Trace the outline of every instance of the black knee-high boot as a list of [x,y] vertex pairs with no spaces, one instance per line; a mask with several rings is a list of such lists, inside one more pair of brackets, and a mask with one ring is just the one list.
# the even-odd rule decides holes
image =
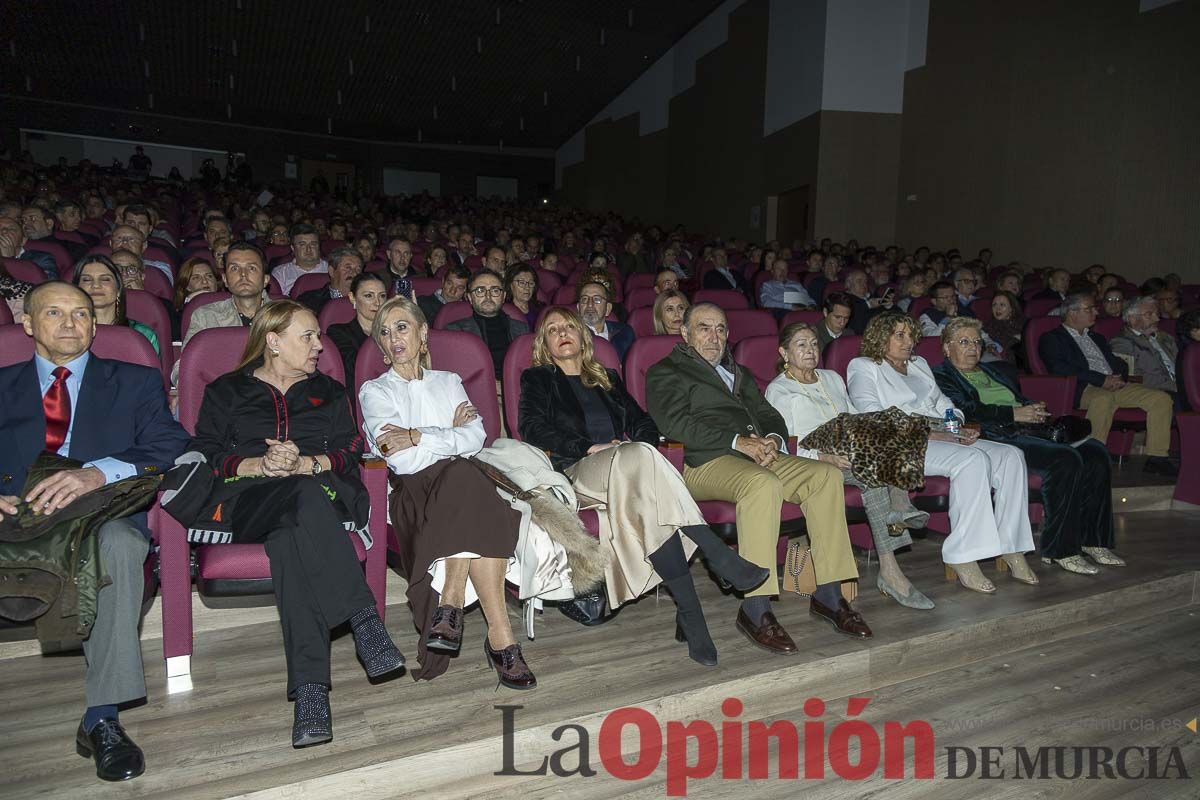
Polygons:
[[751,590],[760,585],[770,577],[772,571],[744,559],[719,538],[707,525],[681,527],[681,532],[694,542],[701,551],[705,561],[717,577],[723,589],[731,588],[742,592]]
[[666,585],[677,605],[677,621],[676,640],[687,642],[690,656],[694,661],[707,666],[717,666],[717,651],[708,631],[699,599],[690,575],[679,536],[675,535],[665,542],[659,549],[648,555],[649,561]]

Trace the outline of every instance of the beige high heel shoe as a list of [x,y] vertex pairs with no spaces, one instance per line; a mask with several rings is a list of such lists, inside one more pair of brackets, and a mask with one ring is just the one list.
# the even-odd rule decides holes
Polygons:
[[995,585],[985,578],[976,561],[960,564],[945,563],[945,574],[947,580],[957,580],[964,588],[986,594],[993,594],[997,591]]
[[1038,585],[1040,581],[1037,575],[1032,570],[1026,561],[1022,553],[1008,553],[995,560],[998,572],[1011,571],[1014,579],[1029,585]]

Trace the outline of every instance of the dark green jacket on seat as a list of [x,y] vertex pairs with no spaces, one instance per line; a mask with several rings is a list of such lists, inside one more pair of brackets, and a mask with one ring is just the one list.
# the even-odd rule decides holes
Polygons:
[[721,364],[735,375],[733,391],[729,390],[715,368],[689,346],[681,342],[668,356],[648,370],[646,382],[646,402],[648,411],[663,435],[682,443],[685,448],[685,463],[695,468],[726,454],[749,458],[732,447],[734,435],[778,435],[785,443],[788,435],[785,422],[781,416],[764,398],[750,372],[743,366],[736,364],[727,350]]

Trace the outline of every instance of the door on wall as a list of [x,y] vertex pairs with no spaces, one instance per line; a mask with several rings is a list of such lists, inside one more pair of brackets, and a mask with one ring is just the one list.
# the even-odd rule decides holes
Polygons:
[[796,240],[807,244],[812,238],[812,224],[814,209],[811,185],[804,185],[778,194],[776,237],[782,246],[791,247]]
[[355,168],[352,163],[318,160],[302,159],[301,164],[300,175],[301,185],[307,189],[312,188],[314,179],[319,177],[323,179],[329,190],[340,196],[344,196],[349,188],[354,184]]

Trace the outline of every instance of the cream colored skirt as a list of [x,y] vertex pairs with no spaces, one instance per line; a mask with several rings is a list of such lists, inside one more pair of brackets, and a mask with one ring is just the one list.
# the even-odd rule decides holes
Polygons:
[[[696,503],[691,496],[679,472],[651,444],[627,442],[581,459],[565,471],[572,481],[581,509],[595,509],[598,513],[602,546],[611,547],[614,555],[606,575],[607,594],[610,607],[616,607],[647,592],[661,582],[647,558],[682,527],[706,524]],[[685,535],[682,540],[685,555],[690,558],[697,546]]]

